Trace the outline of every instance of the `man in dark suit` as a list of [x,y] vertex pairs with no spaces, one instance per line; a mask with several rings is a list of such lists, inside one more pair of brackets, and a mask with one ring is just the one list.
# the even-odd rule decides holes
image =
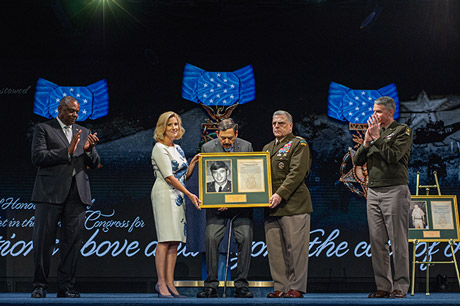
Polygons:
[[[218,278],[219,246],[223,238],[228,220],[233,220],[233,230],[238,247],[237,274],[235,281],[235,290],[234,297],[241,298],[252,298],[253,294],[248,288],[248,284],[247,277],[250,265],[253,236],[253,230],[252,209],[248,208],[221,208],[217,209],[206,209],[206,263],[208,276],[204,283],[205,287],[197,295],[198,298],[217,298]],[[252,152],[253,150],[251,143],[238,137],[238,127],[232,119],[224,119],[219,124],[217,138],[203,145],[201,149],[201,153],[224,152]]]
[[91,134],[89,130],[75,123],[78,117],[79,109],[79,104],[77,100],[69,95],[60,100],[58,108],[58,117],[35,126],[32,144],[32,162],[38,169],[31,200],[36,204],[35,215],[35,223],[33,235],[35,267],[33,285],[34,285],[33,298],[42,298],[46,296],[51,258],[59,222],[61,222],[61,236],[59,246],[59,262],[57,274],[58,292],[56,297],[80,297],[79,293],[74,290],[76,268],[82,241],[82,235],[86,206],[92,204],[90,188],[86,167],[95,168],[100,164],[100,158],[95,148],[99,140],[96,134]]
[[207,192],[231,192],[232,187],[231,182],[228,178],[231,174],[229,169],[225,162],[221,161],[216,161],[211,164],[210,171],[213,178],[212,182],[207,183]]

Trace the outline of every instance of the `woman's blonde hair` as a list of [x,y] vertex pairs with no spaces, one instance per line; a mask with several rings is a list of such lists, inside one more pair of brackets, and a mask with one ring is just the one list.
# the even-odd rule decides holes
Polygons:
[[182,126],[182,122],[180,116],[176,113],[172,111],[167,111],[160,115],[157,122],[156,127],[154,131],[154,139],[157,141],[163,141],[164,139],[164,133],[165,133],[168,120],[172,117],[174,117],[177,119],[179,126],[179,130],[177,139],[181,139],[185,132],[185,130]]

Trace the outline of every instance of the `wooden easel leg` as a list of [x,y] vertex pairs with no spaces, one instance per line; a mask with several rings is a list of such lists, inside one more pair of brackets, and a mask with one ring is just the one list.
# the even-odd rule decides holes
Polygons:
[[453,261],[455,268],[457,277],[459,284],[459,288],[460,286],[460,277],[457,263],[455,255],[454,244],[454,242],[451,238],[449,241],[449,246],[450,244],[452,255]]
[[416,238],[413,242],[413,253],[412,270],[412,279],[411,292],[411,296],[414,296],[415,281],[415,277],[416,261],[416,249],[418,242],[418,241]]

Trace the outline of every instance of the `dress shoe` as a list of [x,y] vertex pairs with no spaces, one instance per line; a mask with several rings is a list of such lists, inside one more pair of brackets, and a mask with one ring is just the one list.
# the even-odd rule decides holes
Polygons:
[[234,297],[237,298],[253,298],[253,293],[246,287],[239,287],[241,288],[236,288],[234,293]]
[[46,296],[46,289],[42,287],[38,286],[39,287],[35,287],[34,290],[31,295],[32,298],[45,298]]
[[216,298],[218,297],[216,289],[211,287],[206,287],[201,290],[203,291],[198,292],[197,297],[198,298]]
[[[158,298],[174,298],[171,294],[167,295],[164,295],[160,293],[158,286],[158,283],[157,285],[156,283],[155,288],[158,294]],[[169,289],[168,287],[168,291],[170,291]]]
[[288,292],[283,294],[282,297],[285,298],[302,298],[304,297],[302,292],[300,292],[296,290],[289,290]]
[[57,294],[57,297],[60,298],[80,298],[80,293],[72,289],[68,288],[67,289],[59,290]]
[[368,298],[388,298],[390,296],[390,292],[381,290],[377,290],[376,292],[369,294]]
[[278,291],[273,291],[275,292],[271,292],[267,294],[267,298],[281,298],[283,296],[284,292]]
[[405,298],[407,297],[405,292],[398,290],[393,290],[390,295],[389,297],[392,298]]
[[167,287],[169,292],[173,297],[174,298],[187,298],[187,296],[179,294],[175,294],[169,287],[168,285]]

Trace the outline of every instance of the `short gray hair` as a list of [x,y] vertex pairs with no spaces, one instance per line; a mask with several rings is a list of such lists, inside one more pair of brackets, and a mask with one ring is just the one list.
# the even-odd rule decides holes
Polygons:
[[229,129],[233,129],[235,133],[237,132],[238,128],[238,124],[235,123],[233,119],[229,118],[221,120],[218,125],[218,130],[219,132],[224,131]]
[[292,123],[293,121],[292,115],[288,112],[283,110],[278,110],[274,112],[273,117],[278,116],[286,116],[287,119],[289,123]]
[[386,96],[382,96],[374,101],[374,104],[378,105],[382,105],[386,108],[395,110],[396,109],[396,105],[394,100],[390,97]]

